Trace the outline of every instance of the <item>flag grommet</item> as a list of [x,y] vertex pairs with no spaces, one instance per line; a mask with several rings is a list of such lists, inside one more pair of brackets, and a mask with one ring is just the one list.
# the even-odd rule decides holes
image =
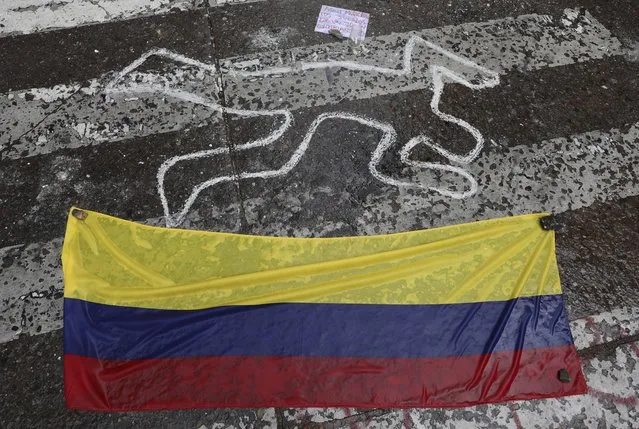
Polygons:
[[543,230],[548,231],[557,231],[561,229],[561,224],[558,223],[557,220],[553,214],[546,216],[542,217],[539,219],[540,225],[541,226]]
[[572,380],[571,379],[569,372],[564,368],[563,368],[559,370],[557,376],[559,380],[563,383],[568,383]]
[[88,216],[87,212],[84,211],[79,209],[73,209],[71,213],[73,217],[74,217],[80,220],[85,220]]

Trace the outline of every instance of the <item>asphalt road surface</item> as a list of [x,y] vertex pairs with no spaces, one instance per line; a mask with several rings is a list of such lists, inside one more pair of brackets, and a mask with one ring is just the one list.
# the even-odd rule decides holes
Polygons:
[[[321,0],[210,1],[198,0],[3,0],[0,11],[0,428],[182,428],[403,427],[622,428],[639,426],[639,187],[639,7],[636,0],[404,0],[344,0],[331,5],[370,13],[367,40],[359,43],[313,32]],[[62,394],[62,279],[59,259],[67,212],[71,204],[150,224],[251,234],[311,237],[384,234],[533,212],[554,212],[562,228],[557,232],[557,257],[573,329],[591,391],[586,396],[474,407],[460,410],[312,409],[200,410],[133,413],[96,413],[65,410]],[[464,81],[441,80],[435,69],[461,76]]]

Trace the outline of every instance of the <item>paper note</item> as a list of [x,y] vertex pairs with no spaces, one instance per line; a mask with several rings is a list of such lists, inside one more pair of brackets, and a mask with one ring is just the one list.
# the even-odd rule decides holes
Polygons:
[[340,32],[343,37],[358,40],[364,40],[367,29],[369,18],[369,13],[355,11],[323,5],[320,12],[317,22],[315,32],[325,33],[327,34],[332,30],[336,30]]

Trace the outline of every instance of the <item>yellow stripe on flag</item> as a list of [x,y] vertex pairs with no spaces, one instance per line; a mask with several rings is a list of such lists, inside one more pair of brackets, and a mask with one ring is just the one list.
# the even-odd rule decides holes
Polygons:
[[251,305],[275,303],[442,304],[501,301],[523,296],[559,294],[561,290],[554,248],[554,232],[541,229],[539,220],[544,214],[526,215],[389,235],[333,238],[282,238],[161,228],[143,225],[84,210],[87,215],[83,220],[69,215],[62,256],[65,282],[65,297],[105,304],[147,308],[188,310],[230,305]]

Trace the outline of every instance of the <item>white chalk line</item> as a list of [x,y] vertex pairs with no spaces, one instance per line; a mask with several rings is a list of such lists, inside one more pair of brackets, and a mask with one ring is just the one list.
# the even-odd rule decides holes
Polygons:
[[[288,174],[299,162],[306,151],[314,134],[321,123],[329,119],[340,119],[354,121],[383,132],[383,136],[373,153],[368,167],[373,177],[386,184],[399,187],[413,187],[435,192],[454,199],[468,198],[477,192],[477,181],[461,167],[439,163],[425,162],[410,159],[411,150],[421,144],[433,150],[451,162],[464,165],[476,159],[484,146],[484,139],[480,131],[466,121],[441,111],[439,105],[445,85],[445,80],[460,84],[474,90],[497,86],[500,82],[499,74],[444,49],[418,36],[412,36],[407,42],[403,50],[403,60],[401,69],[382,67],[348,61],[301,62],[294,67],[277,67],[254,71],[230,71],[231,74],[243,77],[262,77],[310,70],[339,67],[350,70],[401,76],[410,75],[412,71],[412,57],[415,46],[419,43],[461,64],[477,71],[483,76],[480,83],[472,83],[445,67],[436,64],[429,67],[433,82],[433,95],[430,106],[434,114],[442,120],[456,125],[467,131],[475,141],[474,147],[467,153],[462,155],[453,153],[435,143],[426,135],[415,136],[400,149],[400,160],[410,166],[455,173],[466,179],[470,185],[470,189],[464,192],[457,192],[413,182],[394,179],[380,172],[378,166],[387,150],[396,142],[397,134],[392,125],[362,116],[346,112],[332,112],[320,114],[309,128],[304,138],[288,161],[280,169],[215,177],[194,187],[181,209],[175,214],[171,212],[166,195],[164,182],[167,171],[178,162],[230,153],[227,147],[195,152],[190,154],[173,157],[163,163],[157,173],[158,190],[168,227],[179,226],[202,191],[217,184],[241,179],[272,178]],[[273,144],[291,127],[294,119],[289,109],[273,110],[245,110],[226,107],[186,91],[155,85],[133,84],[117,87],[126,75],[140,66],[151,56],[168,58],[178,62],[216,72],[214,65],[204,63],[164,49],[155,49],[147,52],[121,71],[105,88],[107,96],[126,93],[149,94],[162,93],[170,97],[201,105],[218,112],[247,118],[264,116],[269,117],[282,116],[284,121],[266,136],[237,146],[235,150],[241,151]]]
[[[294,48],[287,52],[271,51],[258,55],[221,59],[215,77],[219,79],[229,71],[262,69],[271,66],[290,65],[295,70],[301,70],[295,63],[301,61],[335,61],[317,54],[358,56],[363,59],[349,58],[354,61],[402,69],[402,50],[411,35],[416,35],[459,53],[492,70],[504,73],[515,68],[532,71],[542,68],[562,66],[624,54],[618,41],[603,26],[587,13],[583,17],[577,13],[580,18],[572,24],[555,25],[550,16],[524,15],[482,22],[468,23],[371,38],[360,48],[350,49],[345,42]],[[11,130],[0,137],[0,146],[7,145],[3,150],[3,158],[18,159],[50,153],[66,147],[73,148],[125,140],[176,131],[187,128],[204,126],[210,118],[220,116],[205,107],[166,103],[155,105],[158,112],[149,122],[145,118],[145,100],[132,95],[113,109],[92,109],[94,104],[103,102],[104,85],[122,68],[92,80],[89,88],[80,88],[84,83],[75,83],[48,88],[34,88],[0,94],[0,104],[6,107],[0,116],[0,123],[4,123]],[[225,105],[246,109],[289,109],[293,111],[307,106],[310,98],[317,107],[347,99],[362,100],[388,94],[433,88],[432,77],[419,46],[413,57],[413,72],[410,78],[381,75],[381,85],[370,86],[370,75],[360,72],[348,72],[339,76],[333,92],[314,92],[317,84],[326,84],[324,70],[304,72],[304,81],[291,80],[291,88],[281,85],[297,75],[273,76],[269,78],[227,79]],[[152,84],[182,88],[211,99],[211,92],[219,86],[201,76],[206,71],[186,66],[172,71],[136,71],[127,76],[127,82],[152,83],[148,80],[169,80]],[[87,100],[73,99],[56,114],[38,127],[30,126],[47,115],[55,106],[44,111],[38,101],[57,102],[76,93],[79,87],[81,94],[91,95]],[[544,41],[534,53],[522,56],[520,50],[536,40],[525,30],[529,25]],[[460,71],[458,62],[449,66],[449,59],[429,50],[428,56],[436,56],[452,69],[475,82],[472,71]],[[453,49],[446,45],[461,33],[469,37]],[[55,137],[70,126],[74,129],[69,140]],[[261,103],[254,95],[263,83],[266,91]],[[293,64],[285,64],[283,58],[289,54]],[[563,46],[564,35],[569,38],[571,46]],[[66,122],[53,119],[61,115],[71,120]],[[138,109],[130,113],[127,103]],[[570,17],[571,10],[567,9],[563,14]],[[506,49],[507,54],[499,54],[500,49]],[[552,59],[542,52],[551,52]],[[476,37],[486,43],[476,43]],[[13,97],[22,99],[12,103]],[[278,105],[286,99],[285,106]]]

